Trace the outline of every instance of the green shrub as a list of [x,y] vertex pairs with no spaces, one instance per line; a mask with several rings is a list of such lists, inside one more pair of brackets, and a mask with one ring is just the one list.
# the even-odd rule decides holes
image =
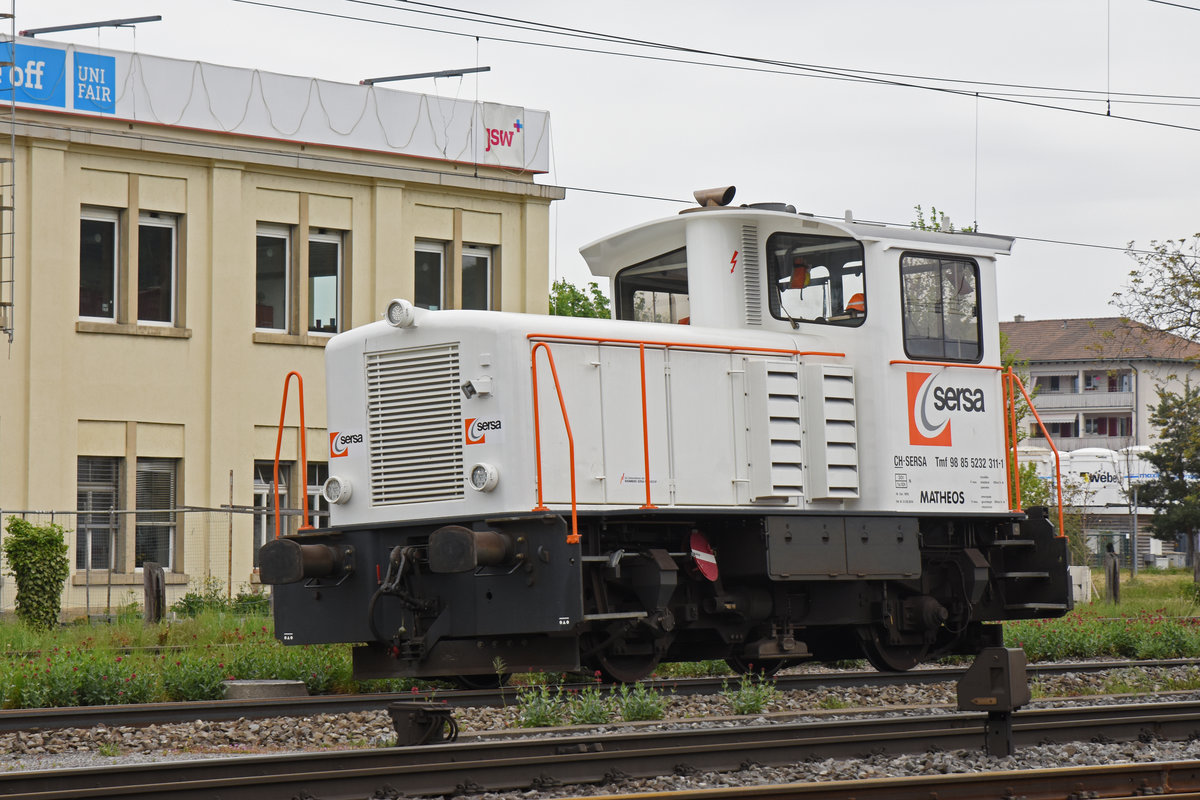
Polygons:
[[517,694],[518,710],[517,724],[521,727],[550,727],[562,724],[564,709],[561,688],[552,693],[546,685],[525,689],[519,689]]
[[739,715],[756,714],[760,712],[779,695],[773,681],[760,675],[750,673],[740,680],[736,689],[731,689],[727,681],[722,684],[722,692],[732,709],[734,714]]
[[210,657],[201,656],[191,653],[182,653],[176,658],[164,657],[161,672],[162,688],[167,699],[174,701],[197,701],[222,699],[224,695],[223,681],[228,677],[225,663]]
[[613,706],[612,698],[595,686],[588,686],[577,692],[573,692],[568,695],[566,703],[566,716],[572,724],[578,725],[601,724],[607,723],[611,719]]
[[637,683],[632,690],[628,684],[621,684],[617,690],[615,703],[622,718],[626,721],[639,721],[660,720],[665,716],[666,706],[666,700],[658,690],[647,688],[643,683]]
[[15,607],[16,616],[25,625],[36,630],[49,630],[57,624],[60,612],[63,587],[69,574],[68,547],[65,529],[54,523],[38,526],[17,517],[9,517],[6,526],[8,534],[1,548],[17,584]]

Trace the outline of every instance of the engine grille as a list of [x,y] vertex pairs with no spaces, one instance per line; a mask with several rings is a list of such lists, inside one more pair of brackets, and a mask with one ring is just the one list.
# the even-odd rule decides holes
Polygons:
[[370,457],[372,504],[376,506],[460,499],[464,496],[463,447],[458,343],[366,354],[367,416]]

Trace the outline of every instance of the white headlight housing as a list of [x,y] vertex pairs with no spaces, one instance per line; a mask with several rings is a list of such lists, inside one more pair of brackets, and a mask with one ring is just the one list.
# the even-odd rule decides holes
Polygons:
[[344,504],[350,499],[352,492],[352,486],[348,480],[337,476],[330,476],[323,485],[321,493],[325,500],[333,504]]
[[413,325],[415,321],[415,308],[409,301],[402,299],[394,299],[387,305],[385,316],[388,323],[395,327],[409,327]]
[[472,488],[481,492],[490,492],[497,486],[499,479],[499,471],[495,466],[485,463],[477,463],[471,467],[469,474],[469,482]]

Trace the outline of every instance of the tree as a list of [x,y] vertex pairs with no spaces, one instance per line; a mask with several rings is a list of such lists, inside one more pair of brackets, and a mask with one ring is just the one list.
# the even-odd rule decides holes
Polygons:
[[1135,250],[1132,241],[1126,253],[1138,264],[1129,274],[1129,284],[1113,295],[1114,305],[1128,318],[1142,322],[1157,330],[1171,333],[1193,342],[1200,341],[1200,232],[1187,239],[1152,241],[1148,250]]
[[1155,534],[1163,539],[1184,532],[1187,536],[1187,553],[1193,568],[1194,581],[1200,583],[1200,561],[1196,557],[1196,533],[1200,528],[1200,440],[1200,387],[1193,386],[1190,380],[1186,380],[1181,394],[1158,388],[1158,403],[1152,411],[1149,421],[1160,429],[1159,438],[1145,457],[1158,470],[1158,477],[1142,485],[1139,491],[1140,499],[1156,510],[1150,524]]
[[590,294],[586,293],[564,279],[554,281],[549,297],[549,315],[581,317],[606,318],[611,317],[609,300],[594,281],[588,283],[587,289]]

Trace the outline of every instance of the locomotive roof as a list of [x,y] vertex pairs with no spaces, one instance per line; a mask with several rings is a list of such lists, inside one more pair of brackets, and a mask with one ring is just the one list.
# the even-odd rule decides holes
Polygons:
[[863,241],[895,241],[902,246],[922,245],[926,249],[984,256],[1010,253],[1014,237],[964,232],[937,232],[865,222],[818,219],[810,215],[742,206],[690,209],[676,216],[650,221],[614,233],[583,246],[580,251],[593,274],[610,278],[621,268],[685,246],[687,226],[702,219],[753,219],[762,227],[778,230],[851,237]]

